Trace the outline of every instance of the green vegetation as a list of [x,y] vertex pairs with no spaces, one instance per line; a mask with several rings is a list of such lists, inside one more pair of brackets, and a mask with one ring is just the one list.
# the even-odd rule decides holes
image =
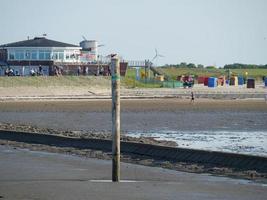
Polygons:
[[254,78],[261,79],[263,75],[264,76],[267,76],[267,69],[230,69],[231,72],[236,75],[241,75],[245,76],[246,72],[248,73],[248,77],[252,77]]
[[[267,64],[265,65],[248,64],[235,63],[233,64],[228,64],[223,67],[225,69],[267,69]],[[196,65],[193,63],[191,63],[187,64],[186,62],[182,62],[179,64],[170,64],[165,65],[165,67],[169,67],[182,68],[204,68],[204,65],[200,64]],[[207,69],[212,69],[217,68],[214,66],[206,66]]]
[[[164,71],[165,74],[175,80],[177,76],[186,75],[193,75],[197,77],[201,76],[216,77],[223,75],[227,76],[228,74],[228,69],[208,68],[210,69],[204,68],[186,68],[166,67],[161,67],[161,70]],[[252,77],[257,79],[261,79],[263,75],[264,76],[267,76],[267,69],[230,69],[231,75],[238,75],[245,76],[247,71],[248,77]]]
[[[157,81],[155,80],[152,72],[150,72],[151,78],[149,81],[147,78],[147,80],[140,78],[140,81],[136,80],[136,73],[135,69],[131,68],[128,68],[127,71],[126,75],[123,79],[122,77],[122,85],[129,88],[158,88],[162,87],[162,82]],[[145,71],[144,69],[140,69],[140,74],[143,73],[145,73]]]
[[[102,76],[58,76],[60,77],[54,76],[29,76],[27,77],[5,76],[0,78],[0,87],[100,87],[107,88],[111,86],[111,81],[110,77]],[[121,81],[121,85],[128,88],[133,88],[137,87],[142,88],[158,88],[162,86],[162,83],[154,80],[149,80],[148,79],[146,83],[145,80],[137,81],[135,79],[135,72],[129,75],[131,76],[122,77]]]
[[169,76],[173,79],[176,79],[177,76],[186,75],[195,75],[196,77],[203,76],[208,76],[208,77],[212,76],[217,77],[221,75],[223,75],[227,76],[228,74],[228,70],[230,70],[232,76],[233,75],[239,75],[244,76],[246,75],[253,78],[260,79],[263,77],[261,76],[267,76],[267,65],[244,64],[237,63],[225,65],[223,68],[217,68],[214,66],[208,66],[204,67],[204,66],[200,64],[196,65],[192,63],[186,64],[188,63],[182,62],[179,64],[165,65],[164,67],[160,67],[160,69],[164,71],[165,76]]
[[187,75],[193,75],[197,77],[200,76],[218,76],[223,75],[223,71],[218,69],[214,69],[196,68],[183,68],[167,67],[163,67],[161,68],[163,72],[174,80],[178,77],[176,76]]
[[246,64],[235,63],[233,64],[229,64],[224,66],[224,69],[267,69],[267,65],[262,65]]
[[152,79],[150,80],[142,80],[138,81],[133,78],[126,77],[122,79],[122,86],[129,88],[158,88],[162,87],[162,82],[157,81]]

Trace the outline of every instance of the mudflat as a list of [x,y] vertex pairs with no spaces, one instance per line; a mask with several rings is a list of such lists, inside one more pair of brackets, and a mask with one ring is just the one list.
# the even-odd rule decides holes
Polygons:
[[[259,99],[249,100],[221,100],[197,99],[194,103],[190,103],[189,99],[173,99],[147,99],[121,100],[121,124],[123,132],[136,131],[140,131],[147,132],[147,131],[164,129],[173,130],[231,130],[244,130],[248,131],[263,130],[267,130],[267,125],[266,121],[267,115],[267,105],[264,101]],[[107,131],[111,131],[111,100],[87,100],[49,101],[40,100],[36,101],[6,101],[0,102],[0,116],[1,122],[35,125],[44,128],[54,128],[64,130]]]

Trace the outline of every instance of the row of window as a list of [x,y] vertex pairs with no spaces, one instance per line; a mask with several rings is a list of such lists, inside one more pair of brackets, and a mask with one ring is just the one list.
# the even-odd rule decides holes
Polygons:
[[17,50],[13,51],[10,51],[9,54],[9,60],[62,60],[66,59],[67,60],[74,59],[78,59],[78,55],[73,53],[74,52],[66,52],[64,58],[64,51],[54,51],[38,50],[40,51],[34,50],[25,50],[27,51],[21,50]]

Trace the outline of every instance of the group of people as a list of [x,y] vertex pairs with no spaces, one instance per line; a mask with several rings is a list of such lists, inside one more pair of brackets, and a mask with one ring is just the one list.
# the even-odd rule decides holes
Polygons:
[[31,68],[30,73],[31,76],[42,76],[43,74],[43,70],[41,65],[40,67],[39,65],[38,70],[33,70],[35,69]]
[[[20,69],[22,70],[15,70],[9,67],[5,69],[5,76],[24,76],[25,74],[25,68],[24,66]],[[39,66],[39,68],[37,70],[33,68],[31,68],[29,72],[31,76],[39,76],[43,75],[43,71],[42,66]]]
[[7,68],[5,71],[5,76],[15,76],[14,70],[11,68]]
[[54,68],[54,75],[59,76],[61,76],[63,72],[63,67],[57,66]]
[[[96,76],[109,76],[111,75],[111,71],[109,66],[107,69],[107,70],[103,67],[105,66],[98,66],[95,73],[93,74]],[[77,69],[77,76],[84,75],[89,75],[89,67],[87,66],[83,69],[80,65]]]
[[109,65],[106,72],[103,66],[102,66],[99,68],[98,66],[97,70],[97,74],[95,75],[99,75],[104,76],[104,75],[109,76],[111,75],[111,71]]

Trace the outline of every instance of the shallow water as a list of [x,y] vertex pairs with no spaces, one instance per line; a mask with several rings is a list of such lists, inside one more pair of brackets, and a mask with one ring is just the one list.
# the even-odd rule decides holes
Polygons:
[[173,141],[177,143],[178,147],[208,150],[219,151],[237,153],[254,155],[267,156],[267,131],[248,131],[250,132],[242,131],[179,131],[161,130],[143,133],[141,132],[130,132],[126,135],[134,137],[151,137],[157,140],[164,140]]

